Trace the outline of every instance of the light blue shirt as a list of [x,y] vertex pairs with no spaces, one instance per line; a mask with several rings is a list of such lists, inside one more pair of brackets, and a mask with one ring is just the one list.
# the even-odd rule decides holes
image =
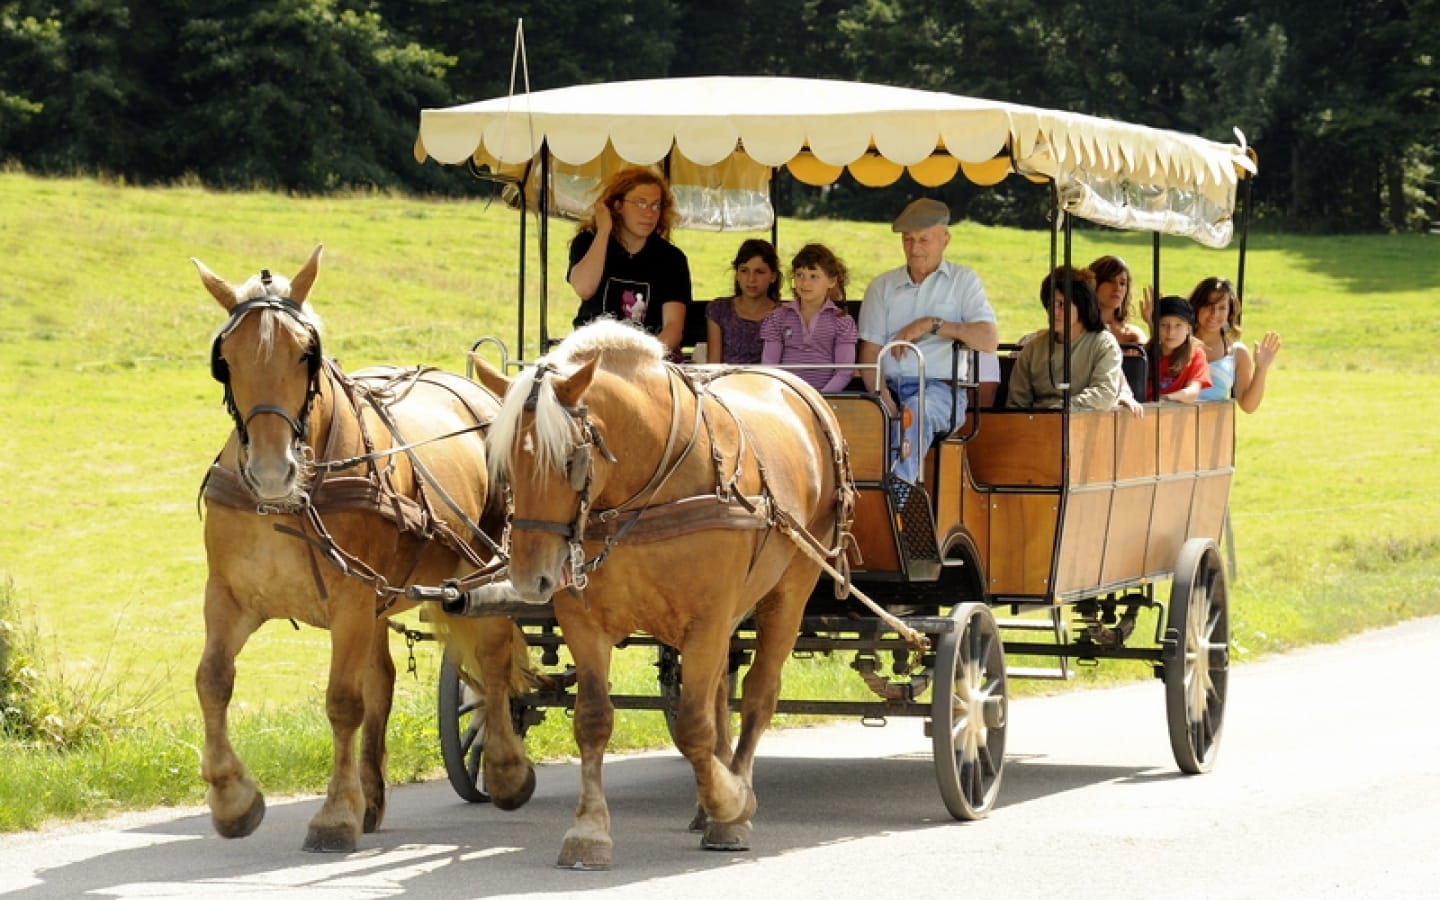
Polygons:
[[[905,265],[875,277],[866,290],[858,322],[859,339],[882,347],[902,328],[919,318],[938,317],[948,322],[997,322],[979,276],[969,268],[943,260],[938,269],[918,284],[913,282]],[[954,342],[943,337],[927,334],[915,342],[924,355],[926,378],[951,378]],[[886,353],[881,361],[885,377],[917,376],[918,368],[914,355],[906,353],[898,360]],[[962,381],[968,378],[969,353],[960,354],[958,376]]]
[[1209,363],[1209,369],[1212,385],[1201,390],[1198,399],[1202,401],[1226,400],[1231,398],[1235,377],[1235,357],[1233,347],[1227,354],[1219,359]]

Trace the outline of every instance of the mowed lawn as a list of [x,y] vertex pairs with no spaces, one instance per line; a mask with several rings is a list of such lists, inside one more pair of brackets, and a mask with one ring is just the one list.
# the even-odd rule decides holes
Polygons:
[[[224,317],[187,260],[193,255],[236,284],[264,267],[291,275],[318,242],[327,245],[313,302],[325,321],[325,350],[349,369],[375,363],[428,363],[462,371],[466,347],[482,334],[503,338],[513,356],[532,355],[537,331],[535,220],[530,220],[532,301],[525,348],[515,347],[519,215],[496,201],[431,201],[383,195],[307,198],[255,193],[217,193],[193,187],[139,189],[91,180],[50,180],[0,173],[0,522],[0,576],[57,674],[79,685],[101,682],[148,694],[146,707],[160,717],[195,718],[192,679],[203,638],[201,614],[205,567],[196,499],[200,478],[231,427],[208,369],[209,337]],[[1278,329],[1285,342],[1260,413],[1240,418],[1232,507],[1239,576],[1231,589],[1239,659],[1440,610],[1440,428],[1440,360],[1432,338],[1440,326],[1440,236],[1307,237],[1251,235],[1246,275],[1246,336]],[[948,257],[979,271],[1000,317],[1002,340],[1012,340],[1044,323],[1036,290],[1049,262],[1047,234],[956,224]],[[321,704],[328,635],[277,621],[260,630],[242,657],[235,702],[249,709]],[[780,226],[782,259],[810,240],[824,241],[848,263],[853,297],[878,273],[902,262],[899,240],[885,224],[786,220]],[[728,258],[744,235],[679,232],[676,241],[689,254],[697,298],[729,292]],[[1237,255],[1165,239],[1164,293],[1184,293],[1205,274],[1235,274]],[[1141,286],[1150,272],[1150,238],[1092,229],[1078,232],[1077,261],[1112,251],[1128,258]],[[571,223],[555,222],[549,257],[551,334],[565,334],[575,303],[562,279]],[[419,691],[429,691],[435,651],[422,645]]]

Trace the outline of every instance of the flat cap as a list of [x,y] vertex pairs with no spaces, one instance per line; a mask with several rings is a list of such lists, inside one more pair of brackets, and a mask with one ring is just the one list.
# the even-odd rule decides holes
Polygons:
[[930,198],[920,198],[909,203],[892,224],[892,232],[905,233],[940,225],[948,225],[950,220],[950,210],[946,204],[938,200]]

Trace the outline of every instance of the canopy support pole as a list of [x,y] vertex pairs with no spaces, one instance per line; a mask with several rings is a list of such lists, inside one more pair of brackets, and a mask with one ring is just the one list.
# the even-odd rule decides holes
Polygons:
[[[541,172],[541,190],[539,196],[540,230],[540,247],[539,266],[540,272],[539,333],[540,337],[537,357],[547,352],[549,347],[548,320],[548,258],[549,218],[550,154],[548,148],[548,141],[543,141],[540,150]],[[523,341],[520,349],[523,356]]]

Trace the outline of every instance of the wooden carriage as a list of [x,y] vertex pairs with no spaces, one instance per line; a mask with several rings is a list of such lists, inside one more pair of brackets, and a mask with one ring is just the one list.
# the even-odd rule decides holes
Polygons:
[[[996,800],[1003,769],[1009,676],[1068,677],[1073,660],[1132,659],[1151,665],[1166,684],[1168,729],[1176,762],[1188,774],[1209,770],[1218,749],[1226,695],[1229,632],[1226,575],[1219,551],[1234,466],[1234,403],[1149,404],[1146,413],[988,410],[972,405],[966,421],[928,450],[921,490],[899,491],[890,475],[890,418],[874,394],[829,394],[848,443],[857,496],[852,585],[898,619],[873,615],[823,577],[807,610],[796,652],[850,652],[873,700],[781,698],[781,712],[928,719],[941,794],[950,813],[961,820],[985,816]],[[802,182],[826,185],[848,170],[862,184],[883,186],[905,173],[924,187],[942,184],[959,174],[986,185],[1011,175],[1050,185],[1061,225],[1052,237],[1052,261],[1070,261],[1070,216],[1154,234],[1158,268],[1159,234],[1181,234],[1215,247],[1230,242],[1238,188],[1256,169],[1247,148],[1121,122],[945,94],[840,82],[776,78],[699,78],[584,86],[423,112],[415,155],[469,166],[510,184],[509,196],[522,213],[541,213],[537,349],[546,347],[548,214],[579,213],[604,174],[624,163],[663,165],[682,208],[682,226],[755,231],[776,228],[769,193],[781,166]],[[442,674],[441,713],[452,783],[463,796],[478,800],[484,736],[464,730],[475,701],[451,668]],[[659,646],[659,695],[612,697],[616,707],[670,709],[679,687],[675,653],[640,634],[631,644]],[[554,688],[528,696],[515,715],[522,730],[539,709],[573,704],[563,676]],[[522,622],[550,661],[562,638],[542,614]],[[732,642],[732,671],[742,665],[754,635],[742,624]],[[525,353],[525,250],[522,224],[520,350]],[[1145,611],[1157,612],[1152,633],[1136,632]],[[1158,597],[1154,587],[1169,580],[1168,597]],[[905,633],[927,636],[919,648]]]

